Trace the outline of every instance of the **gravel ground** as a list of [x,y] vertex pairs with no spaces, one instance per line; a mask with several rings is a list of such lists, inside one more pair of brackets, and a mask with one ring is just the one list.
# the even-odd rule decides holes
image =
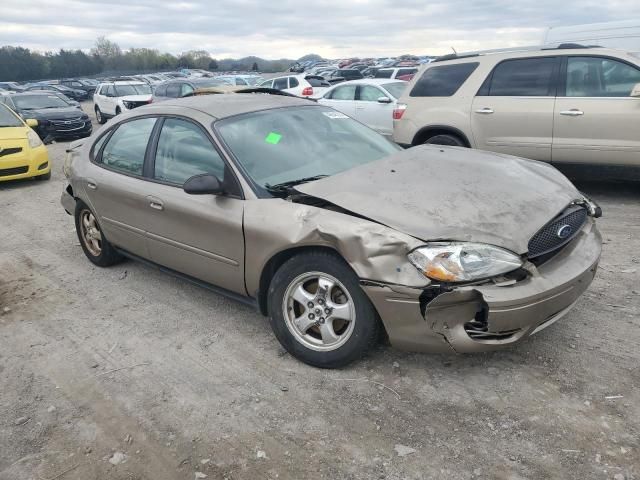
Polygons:
[[0,185],[0,479],[297,479],[310,478],[343,479],[640,479],[640,188],[632,184],[581,184],[602,206],[605,213],[599,224],[605,239],[601,268],[590,290],[568,316],[518,347],[491,354],[456,356],[408,354],[381,345],[367,359],[341,371],[323,371],[306,366],[285,354],[271,333],[266,319],[247,307],[132,261],[105,270],[93,266],[82,254],[72,221],[58,203],[63,183],[61,169],[66,143],[50,145],[54,176],[50,182],[21,181]]

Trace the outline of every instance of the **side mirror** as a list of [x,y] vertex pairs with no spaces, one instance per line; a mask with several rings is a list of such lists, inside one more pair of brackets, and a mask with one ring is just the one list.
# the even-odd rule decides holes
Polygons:
[[201,174],[190,177],[183,185],[183,189],[187,194],[198,195],[210,194],[217,195],[224,193],[222,185],[219,179],[215,175],[209,174]]
[[385,96],[384,96],[377,98],[377,102],[383,104],[389,104],[393,101],[391,99]]
[[38,126],[38,121],[37,119],[29,118],[30,119],[26,119],[25,122],[29,127],[34,128]]
[[636,83],[638,84],[635,84],[630,94],[631,97],[640,97],[640,83]]

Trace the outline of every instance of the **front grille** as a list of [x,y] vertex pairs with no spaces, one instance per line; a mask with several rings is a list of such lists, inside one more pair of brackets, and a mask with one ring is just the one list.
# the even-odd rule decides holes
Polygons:
[[0,169],[0,177],[10,176],[14,175],[23,174],[28,172],[28,166],[20,166],[22,167],[17,167],[4,169]]
[[80,117],[77,118],[61,120],[51,120],[50,122],[53,127],[57,130],[71,130],[83,128],[85,125],[85,121]]
[[0,150],[0,157],[1,157],[17,153],[21,153],[22,149],[21,147],[12,147],[10,148],[4,148]]
[[150,102],[147,101],[126,101],[125,104],[128,109],[132,109],[137,108],[141,106],[146,105]]
[[579,232],[587,220],[588,213],[585,207],[575,205],[568,208],[537,232],[530,240],[528,244],[528,259],[534,259],[558,250],[572,240]]

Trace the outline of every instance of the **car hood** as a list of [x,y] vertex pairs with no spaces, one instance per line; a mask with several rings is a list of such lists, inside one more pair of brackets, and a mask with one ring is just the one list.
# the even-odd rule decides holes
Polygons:
[[570,181],[550,165],[540,162],[487,152],[456,147],[422,146],[405,150],[384,159],[357,167],[333,176],[297,186],[296,191],[325,200],[344,209],[425,241],[446,240],[483,242],[503,247],[519,254],[527,253],[529,239],[541,228],[572,202],[583,198]]
[[144,95],[130,95],[121,97],[119,98],[123,101],[140,102],[146,102],[152,99],[152,94],[146,94]]
[[77,118],[84,115],[84,112],[77,107],[73,106],[68,107],[54,108],[41,109],[21,110],[22,117],[26,119],[29,118],[33,118],[49,120],[66,119],[70,119]]
[[19,127],[0,127],[0,141],[5,140],[22,140],[26,138],[29,127],[21,126]]

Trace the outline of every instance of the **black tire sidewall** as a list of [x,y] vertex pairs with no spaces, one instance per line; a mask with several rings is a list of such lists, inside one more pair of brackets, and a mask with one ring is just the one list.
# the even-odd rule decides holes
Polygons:
[[96,106],[95,111],[97,119],[96,117],[96,119],[99,124],[104,124],[105,122],[104,116],[101,111],[99,107]]
[[447,134],[440,134],[429,138],[424,142],[425,144],[436,145],[454,146],[465,147],[464,143],[457,137],[453,135]]
[[[282,345],[291,355],[308,364],[322,368],[337,368],[342,367],[364,356],[379,339],[380,323],[375,309],[359,284],[358,278],[351,268],[341,259],[335,255],[319,252],[296,255],[283,264],[273,277],[268,292],[268,301],[269,321],[276,337]],[[300,343],[288,329],[282,309],[283,298],[290,283],[299,275],[314,271],[326,273],[338,279],[348,291],[354,304],[356,315],[354,329],[348,341],[336,350],[323,352],[313,350]]]

